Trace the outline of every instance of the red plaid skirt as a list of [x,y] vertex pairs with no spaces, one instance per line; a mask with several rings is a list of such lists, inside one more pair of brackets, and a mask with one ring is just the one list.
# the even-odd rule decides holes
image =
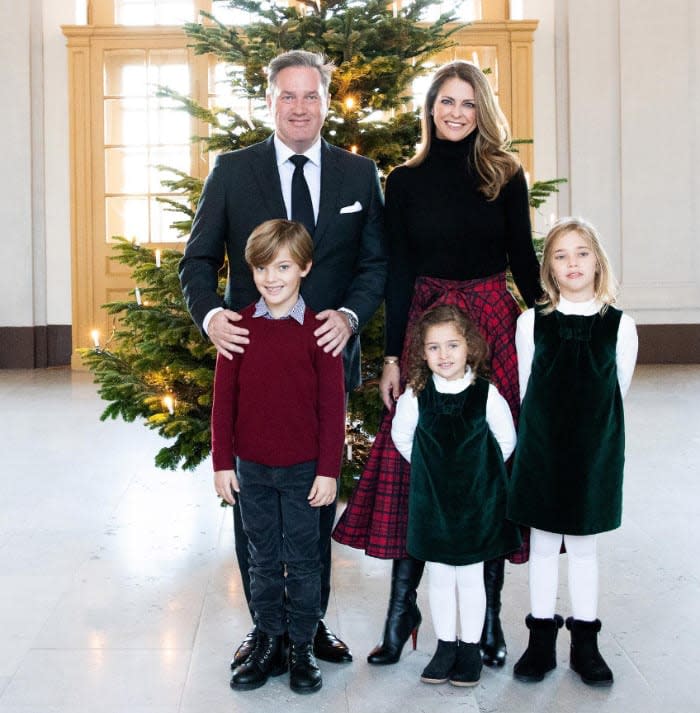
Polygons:
[[[361,477],[333,533],[333,538],[343,544],[366,551],[367,555],[385,559],[404,558],[408,556],[405,549],[407,528],[410,466],[397,451],[391,438],[392,411],[385,413]],[[406,374],[407,345],[415,321],[427,310],[442,303],[456,305],[468,314],[488,343],[490,351],[490,379],[509,404],[516,426],[520,406],[517,357],[514,343],[516,322],[520,309],[506,287],[505,273],[501,273],[487,278],[464,281],[452,281],[420,276],[415,283],[401,361],[401,373]],[[528,561],[528,544],[526,540],[521,549],[509,555],[510,562],[521,563]]]

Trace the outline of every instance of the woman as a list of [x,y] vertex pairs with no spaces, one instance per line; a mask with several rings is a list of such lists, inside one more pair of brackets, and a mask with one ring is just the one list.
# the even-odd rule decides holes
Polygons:
[[[422,143],[415,157],[389,174],[386,186],[386,229],[389,248],[389,271],[386,292],[385,360],[379,387],[387,410],[360,481],[333,535],[338,542],[365,550],[368,555],[394,560],[389,607],[382,641],[368,656],[369,664],[395,664],[410,634],[414,640],[422,616],[416,604],[416,591],[425,564],[408,556],[405,550],[408,502],[409,465],[397,452],[390,436],[392,411],[406,373],[404,340],[411,326],[426,309],[442,303],[456,304],[470,315],[489,345],[491,379],[508,402],[516,424],[519,405],[517,361],[514,344],[515,323],[520,309],[506,288],[505,271],[509,266],[521,295],[529,307],[540,294],[539,268],[532,244],[527,185],[517,158],[507,150],[510,138],[509,128],[483,72],[469,62],[457,61],[442,66],[434,75],[423,106]],[[505,560],[501,558],[484,564],[487,608],[481,646],[484,664],[501,666],[505,663],[506,649],[499,617]],[[515,563],[527,560],[525,551],[510,556]]]

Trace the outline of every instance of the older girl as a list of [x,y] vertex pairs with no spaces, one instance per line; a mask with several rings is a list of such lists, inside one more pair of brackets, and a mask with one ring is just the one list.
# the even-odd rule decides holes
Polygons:
[[624,452],[624,421],[622,399],[629,387],[637,356],[637,335],[633,320],[612,306],[616,299],[616,284],[607,257],[594,227],[582,219],[568,218],[555,223],[546,238],[541,272],[545,295],[536,308],[526,311],[518,320],[516,337],[522,404],[519,439],[510,484],[508,515],[513,521],[532,527],[529,569],[531,610],[525,621],[529,631],[529,646],[513,670],[517,680],[539,681],[556,666],[555,647],[557,633],[564,620],[555,613],[559,555],[563,540],[569,559],[569,583],[573,615],[565,623],[571,634],[571,666],[588,685],[611,685],[614,676],[598,651],[597,634],[601,627],[597,614],[598,593],[597,534],[619,527],[621,519]]

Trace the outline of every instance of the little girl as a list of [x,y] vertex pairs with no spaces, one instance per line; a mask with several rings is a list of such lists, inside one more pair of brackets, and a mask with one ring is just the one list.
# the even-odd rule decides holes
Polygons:
[[[426,312],[416,323],[409,348],[408,387],[398,400],[391,433],[396,448],[411,465],[407,551],[412,557],[428,562],[430,607],[438,642],[434,656],[420,677],[426,683],[450,682],[458,687],[478,684],[482,665],[479,646],[486,605],[483,571],[483,561],[497,557],[520,547],[519,529],[505,520],[506,498],[506,473],[504,463],[515,447],[515,431],[508,404],[493,385],[476,374],[487,358],[488,346],[464,312],[452,305],[441,305]],[[461,640],[457,640],[457,601],[459,601]]]
[[545,240],[541,277],[545,294],[536,308],[527,310],[518,318],[516,336],[522,405],[518,443],[509,487],[508,518],[531,528],[529,575],[531,613],[525,618],[530,637],[527,649],[514,668],[514,676],[521,681],[541,681],[546,673],[556,667],[556,636],[564,621],[555,612],[559,555],[563,539],[569,559],[569,585],[573,615],[565,623],[571,634],[570,665],[586,684],[603,686],[613,684],[613,674],[598,651],[597,634],[602,626],[597,617],[598,588],[597,533],[618,528],[621,520],[624,453],[624,424],[622,398],[628,390],[636,360],[638,342],[634,321],[613,306],[618,288],[595,228],[581,219],[567,218],[555,223]]

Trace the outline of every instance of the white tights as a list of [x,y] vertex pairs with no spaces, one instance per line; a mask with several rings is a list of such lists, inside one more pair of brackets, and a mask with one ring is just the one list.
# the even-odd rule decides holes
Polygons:
[[529,582],[532,617],[553,619],[558,585],[558,573],[560,550],[563,538],[568,556],[568,576],[573,618],[584,621],[593,621],[597,618],[598,586],[597,535],[579,536],[557,534],[532,528],[530,541]]
[[453,566],[440,563],[427,562],[429,581],[429,600],[434,629],[438,639],[445,641],[455,641],[457,637],[457,600],[459,607],[461,638],[465,643],[478,643],[480,639],[485,615],[486,601],[483,574],[483,562],[462,566]]

